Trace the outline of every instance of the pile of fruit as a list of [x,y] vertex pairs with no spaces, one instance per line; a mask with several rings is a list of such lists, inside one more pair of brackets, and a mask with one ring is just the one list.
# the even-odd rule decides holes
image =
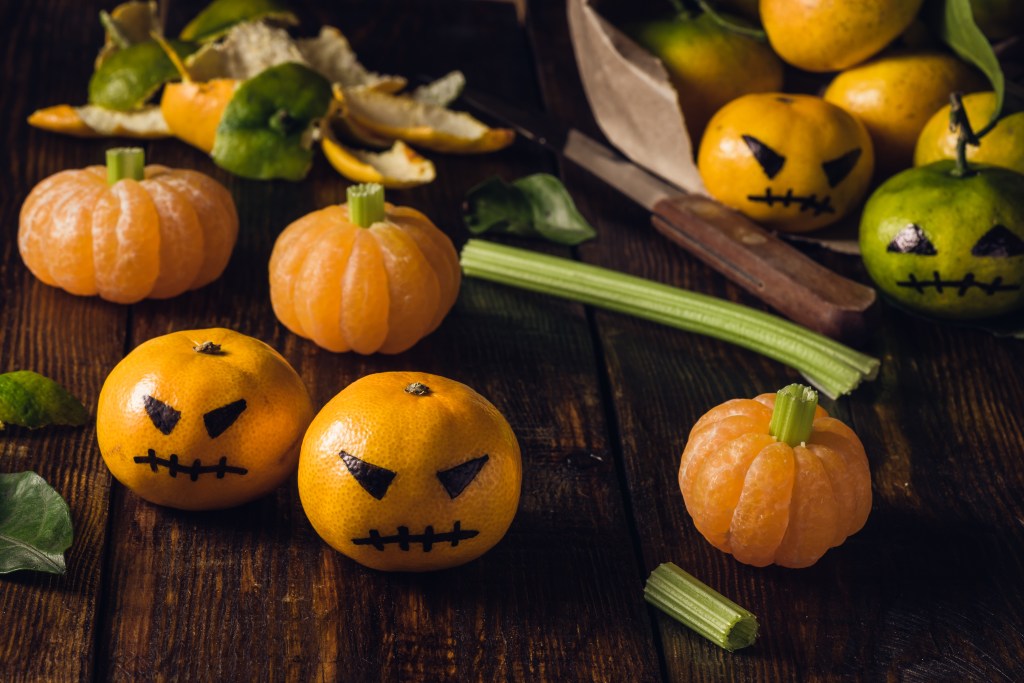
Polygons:
[[852,3],[763,0],[759,2],[718,2],[742,17],[727,16],[702,1],[689,8],[677,1],[671,17],[626,25],[627,32],[662,60],[676,88],[689,134],[699,144],[696,163],[709,195],[761,223],[780,232],[807,233],[860,214],[860,246],[869,274],[890,299],[912,310],[947,318],[988,318],[1024,307],[1024,113],[1009,113],[1004,101],[1004,77],[989,40],[1024,33],[1024,14],[1005,3],[1000,19],[998,3],[962,0],[874,0]]
[[373,73],[361,65],[342,32],[326,25],[314,38],[294,38],[282,27],[299,22],[286,6],[274,0],[214,0],[174,38],[166,38],[155,1],[131,0],[100,16],[107,35],[88,85],[88,105],[58,105],[38,110],[28,118],[32,126],[76,136],[153,138],[174,136],[210,154],[217,165],[246,178],[302,180],[311,168],[314,144],[320,144],[328,161],[345,177],[356,182],[375,182],[387,187],[412,187],[434,180],[435,165],[409,146],[449,153],[483,153],[510,145],[515,135],[508,129],[491,129],[469,115],[446,108],[460,93],[466,79],[458,71],[404,94],[405,77]]

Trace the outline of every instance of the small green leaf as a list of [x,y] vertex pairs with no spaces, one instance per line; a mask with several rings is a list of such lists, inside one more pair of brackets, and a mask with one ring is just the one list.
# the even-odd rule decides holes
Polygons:
[[280,23],[294,25],[299,23],[297,18],[284,3],[273,0],[214,0],[195,17],[181,32],[180,39],[187,41],[209,42],[227,33],[234,25],[245,22],[271,19]]
[[508,184],[496,177],[483,182],[468,192],[464,208],[464,221],[472,234],[491,232],[530,237],[540,237],[556,243],[573,246],[596,236],[596,232],[578,211],[561,181],[551,174],[534,174]]
[[285,63],[265,70],[240,85],[226,108],[217,130],[212,155],[217,164],[237,175],[258,179],[280,178],[290,180],[301,180],[308,172],[312,162],[312,124],[325,115],[332,98],[330,84],[321,76],[307,67],[294,63]]
[[34,429],[51,424],[79,426],[86,422],[88,415],[83,405],[59,384],[48,378],[32,371],[15,371],[0,375],[0,429],[7,423]]
[[976,133],[980,136],[985,134],[993,127],[1002,113],[1005,93],[1005,78],[997,58],[989,42],[974,21],[970,0],[928,0],[924,13],[927,23],[952,50],[961,58],[977,67],[986,75],[996,94],[997,103],[991,121]]
[[73,532],[70,511],[66,502],[46,481],[34,472],[30,471],[12,474],[0,474],[0,575],[21,570],[37,571],[62,575],[66,569],[63,553],[72,544]]
[[[163,49],[156,41],[151,40],[129,46],[110,54],[93,74],[89,83],[89,103],[108,109],[119,111],[139,110],[164,83],[180,78],[180,74]],[[197,45],[172,40],[168,42],[178,55],[183,58],[195,51]]]

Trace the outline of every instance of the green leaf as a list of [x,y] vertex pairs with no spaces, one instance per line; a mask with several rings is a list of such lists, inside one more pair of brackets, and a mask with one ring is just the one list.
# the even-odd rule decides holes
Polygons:
[[218,165],[240,176],[258,179],[280,178],[300,181],[307,174],[312,163],[312,123],[326,114],[332,95],[329,81],[307,67],[296,63],[285,63],[265,70],[240,85],[226,108],[216,134],[212,155]]
[[7,423],[34,429],[51,424],[77,426],[83,425],[89,417],[85,409],[78,400],[59,384],[48,378],[32,371],[15,371],[0,375],[0,429]]
[[294,25],[299,23],[297,18],[284,3],[273,0],[214,0],[195,17],[181,32],[180,39],[187,41],[209,42],[225,34],[235,25],[244,22],[271,19],[280,23]]
[[951,49],[961,58],[979,68],[987,77],[996,93],[997,103],[991,120],[976,134],[983,135],[993,127],[1002,113],[1005,94],[1005,78],[997,58],[989,42],[974,21],[970,0],[928,0],[923,14],[928,24]]
[[534,174],[508,184],[495,176],[468,191],[464,207],[464,221],[472,234],[490,232],[530,237],[540,237],[559,244],[573,246],[596,236],[595,230],[580,214],[564,186],[558,178],[549,174]]
[[[163,49],[156,41],[151,40],[126,47],[109,55],[92,75],[88,87],[90,104],[117,111],[131,111],[140,109],[163,84],[180,78],[180,74]],[[178,55],[184,58],[196,50],[196,45],[173,40],[168,42]]]
[[33,471],[10,474],[0,474],[0,574],[23,570],[37,571],[62,575],[66,569],[63,553],[72,544],[73,532],[70,511],[66,502],[46,481]]

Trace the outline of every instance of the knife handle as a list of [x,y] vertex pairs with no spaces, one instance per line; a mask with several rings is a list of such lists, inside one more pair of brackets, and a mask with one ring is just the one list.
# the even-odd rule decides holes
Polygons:
[[705,197],[697,195],[680,195],[659,201],[653,208],[652,222],[658,231],[793,321],[830,337],[853,343],[864,340],[876,308],[876,290],[843,277],[824,267],[737,212]]

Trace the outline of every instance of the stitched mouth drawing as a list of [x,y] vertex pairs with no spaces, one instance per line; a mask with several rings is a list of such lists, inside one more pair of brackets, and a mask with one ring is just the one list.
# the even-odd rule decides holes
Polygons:
[[408,527],[402,526],[397,527],[398,534],[389,536],[381,536],[377,529],[371,529],[367,537],[351,539],[354,545],[370,545],[380,551],[384,550],[386,545],[397,544],[402,551],[409,551],[412,544],[422,544],[422,552],[430,552],[435,544],[449,543],[451,548],[457,547],[461,541],[473,538],[480,533],[476,530],[462,530],[460,521],[456,521],[451,531],[447,532],[435,533],[432,526],[427,526],[422,534],[410,534]]
[[794,204],[799,205],[800,212],[813,211],[813,216],[818,216],[824,213],[836,213],[835,209],[831,204],[831,195],[825,195],[820,201],[816,194],[804,195],[795,195],[792,188],[787,189],[786,193],[782,195],[773,194],[772,190],[769,186],[763,195],[748,195],[747,200],[754,202],[764,203],[771,207],[778,203],[787,208]]
[[909,274],[907,280],[896,282],[897,286],[915,289],[919,293],[923,294],[927,288],[933,287],[937,293],[942,294],[947,289],[956,290],[958,295],[962,297],[973,287],[977,287],[991,296],[999,292],[1016,291],[1021,289],[1021,285],[1003,284],[1003,278],[998,276],[990,283],[978,282],[972,273],[968,273],[962,280],[942,280],[938,271],[933,271],[933,278],[929,280],[918,280],[914,274]]
[[199,459],[195,459],[191,465],[182,465],[177,454],[170,455],[168,459],[158,458],[154,449],[148,449],[148,456],[134,456],[135,463],[149,466],[154,473],[158,472],[161,467],[166,467],[171,478],[176,478],[179,473],[185,473],[189,475],[191,481],[197,481],[202,474],[215,474],[217,479],[223,479],[228,474],[245,475],[249,471],[245,468],[227,465],[227,456],[221,457],[217,465],[203,465]]

